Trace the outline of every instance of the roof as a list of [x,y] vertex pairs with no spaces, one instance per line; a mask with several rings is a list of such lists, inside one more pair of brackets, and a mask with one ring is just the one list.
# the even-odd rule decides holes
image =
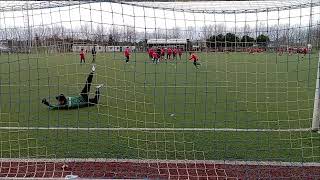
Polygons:
[[147,39],[147,44],[187,44],[187,39],[149,39],[148,41]]

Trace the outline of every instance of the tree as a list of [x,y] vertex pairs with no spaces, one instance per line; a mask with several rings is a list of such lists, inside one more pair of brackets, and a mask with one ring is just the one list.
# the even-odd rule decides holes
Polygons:
[[227,42],[226,46],[229,47],[234,47],[236,42],[239,42],[239,36],[238,38],[235,34],[231,33],[227,33],[225,36],[225,41]]
[[218,34],[218,36],[216,36],[217,46],[218,47],[224,47],[225,45],[225,36],[222,34]]
[[[118,43],[119,41],[120,43],[121,37],[121,29],[116,26],[112,26],[112,27],[113,28],[109,29],[108,44],[110,44],[112,42],[112,45],[117,45]],[[112,41],[110,41],[111,39]]]
[[263,34],[261,34],[257,37],[257,41],[258,45],[265,47],[266,47],[269,41],[270,41],[268,36]]
[[102,25],[98,25],[94,34],[94,38],[93,36],[95,42],[104,42],[105,38],[104,33],[104,27]]
[[206,46],[212,48],[216,46],[216,37],[217,36],[213,35],[211,36],[207,39],[206,40]]
[[177,39],[181,37],[181,29],[178,27],[176,27],[172,29],[168,29],[168,38],[172,38]]
[[250,35],[244,35],[241,39],[241,46],[244,47],[248,47],[253,46],[255,39],[254,38],[249,36]]
[[38,34],[35,34],[34,40],[34,44],[37,46],[41,46],[41,42],[40,38]]
[[202,39],[210,39],[210,35],[211,35],[213,31],[214,33],[214,27],[211,25],[203,25],[205,26],[201,27],[201,31],[200,34]]
[[186,30],[185,32],[184,30],[184,34],[185,38],[190,39],[195,39],[196,37],[196,30],[194,26],[188,26]]
[[108,45],[114,45],[115,41],[114,38],[112,34],[109,34],[108,39]]
[[90,36],[91,38],[91,33],[90,29],[89,24],[84,24],[86,25],[81,25],[80,29],[81,37],[81,38],[85,38],[86,40],[90,40],[91,39]]

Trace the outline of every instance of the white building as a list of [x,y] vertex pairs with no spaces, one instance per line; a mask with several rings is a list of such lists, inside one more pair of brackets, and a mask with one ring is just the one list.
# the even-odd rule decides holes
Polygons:
[[148,47],[176,47],[185,49],[187,47],[187,43],[188,43],[187,39],[151,39],[147,40],[147,43]]
[[98,52],[105,52],[105,48],[104,46],[96,45],[79,44],[78,44],[74,44],[72,47],[72,51],[75,52],[80,52],[82,48],[85,51],[91,52],[92,48],[95,47],[97,53]]
[[74,44],[72,48],[72,51],[75,52],[80,52],[82,48],[84,51],[91,52],[92,48],[95,47],[97,53],[101,52],[99,53],[104,52],[120,52],[124,51],[125,48],[129,47],[131,51],[133,51],[135,50],[135,46],[109,46],[93,45],[78,44]]
[[7,46],[3,45],[0,44],[0,53],[5,52],[10,52],[10,50]]
[[130,47],[128,48],[132,51],[134,51],[136,47],[135,46],[105,46],[105,52],[122,52],[128,47]]

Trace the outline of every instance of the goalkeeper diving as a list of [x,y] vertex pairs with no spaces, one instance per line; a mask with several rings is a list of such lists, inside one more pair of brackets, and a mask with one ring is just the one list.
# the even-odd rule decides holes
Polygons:
[[78,96],[66,96],[63,94],[56,96],[56,100],[59,102],[56,104],[50,104],[46,99],[42,99],[42,103],[48,106],[50,110],[65,109],[69,109],[87,107],[96,105],[99,101],[100,92],[100,88],[104,85],[101,85],[103,84],[96,86],[96,90],[94,98],[89,98],[89,94],[92,81],[95,70],[95,66],[93,64],[92,69],[87,78],[86,83],[84,87]]

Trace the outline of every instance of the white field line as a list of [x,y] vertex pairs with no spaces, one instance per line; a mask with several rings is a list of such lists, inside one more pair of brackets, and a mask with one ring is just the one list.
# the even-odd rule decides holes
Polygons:
[[0,158],[0,163],[3,162],[39,162],[56,163],[63,162],[61,163],[83,162],[99,162],[104,163],[113,162],[124,163],[122,162],[137,163],[156,163],[179,164],[184,164],[182,163],[189,164],[218,164],[239,165],[249,165],[272,166],[295,166],[299,167],[308,166],[315,166],[320,167],[320,163],[316,162],[289,162],[267,161],[243,161],[221,160],[173,160],[165,159],[167,160],[157,159],[118,159],[96,158],[43,158]]
[[[215,84],[222,83],[230,83],[230,80],[229,82],[225,81],[226,82],[215,82],[211,84],[205,85],[148,85],[150,84],[142,85],[134,85],[118,86],[106,85],[106,87],[115,88],[134,87],[145,88],[199,88],[210,87],[210,88],[214,87],[218,88],[225,87],[234,87],[236,86],[222,85],[217,85]],[[82,86],[86,83],[76,83],[79,85],[70,85],[66,84],[56,85],[33,85],[13,84],[9,84],[11,85],[4,84],[0,84],[0,87],[68,87],[79,88],[77,87]],[[281,89],[298,89],[305,90],[305,88],[303,87],[281,87]],[[242,82],[241,83],[252,84],[256,84],[258,83],[252,82]],[[99,83],[91,83],[94,85],[99,85]],[[287,81],[290,82],[297,83],[297,81]],[[266,84],[269,83],[275,83],[275,82],[265,82]],[[277,82],[276,83],[280,83],[281,82]],[[274,91],[269,91],[272,92]]]
[[212,132],[216,131],[227,132],[306,132],[311,130],[311,128],[291,129],[245,129],[225,128],[124,128],[126,127],[111,128],[105,127],[107,128],[94,128],[86,127],[88,128],[76,127],[0,127],[0,130],[65,130],[86,131],[199,131]]
[[[114,88],[121,88],[130,87],[149,88],[196,88],[213,87],[217,87],[221,88],[222,87],[231,87],[227,85],[219,85],[221,86],[213,85],[196,85],[198,86],[190,85],[164,85],[166,86],[160,85],[156,85],[158,86],[152,85],[136,85],[118,86],[113,86],[107,85],[107,87]],[[12,84],[8,85],[0,85],[0,87],[68,87],[77,88],[80,86],[84,85],[86,83],[79,83],[78,82],[79,86],[73,85],[62,84],[62,85],[25,85],[16,85]],[[292,87],[298,89],[302,89],[304,88],[298,87]],[[94,85],[99,85],[99,83],[91,83]],[[227,83],[226,81],[225,83]]]

